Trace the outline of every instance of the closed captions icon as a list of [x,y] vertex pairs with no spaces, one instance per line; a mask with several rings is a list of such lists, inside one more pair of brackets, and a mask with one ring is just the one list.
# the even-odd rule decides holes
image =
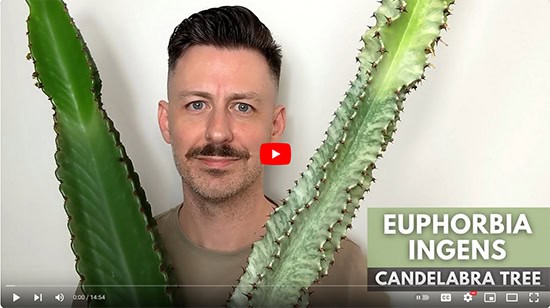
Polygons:
[[443,302],[452,302],[452,294],[450,293],[442,293],[440,296],[440,301]]

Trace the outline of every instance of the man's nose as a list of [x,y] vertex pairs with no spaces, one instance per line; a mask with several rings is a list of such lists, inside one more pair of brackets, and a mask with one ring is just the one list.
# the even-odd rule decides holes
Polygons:
[[233,137],[231,128],[230,117],[224,110],[214,110],[210,113],[208,121],[205,138],[210,143],[216,143],[218,144],[231,142]]

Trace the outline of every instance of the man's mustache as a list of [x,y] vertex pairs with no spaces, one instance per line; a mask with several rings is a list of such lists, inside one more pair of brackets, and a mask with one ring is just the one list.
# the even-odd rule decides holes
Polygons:
[[250,159],[250,153],[245,150],[239,150],[234,148],[227,144],[213,144],[209,143],[203,147],[194,147],[189,150],[185,155],[187,159],[193,158],[197,158],[199,156],[213,156],[224,157]]

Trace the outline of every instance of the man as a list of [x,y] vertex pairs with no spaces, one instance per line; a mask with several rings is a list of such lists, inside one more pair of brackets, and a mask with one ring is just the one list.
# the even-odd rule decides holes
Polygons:
[[[286,119],[285,107],[276,103],[281,66],[281,49],[273,39],[269,30],[252,12],[243,7],[222,7],[207,10],[194,14],[177,26],[169,40],[168,89],[168,101],[160,101],[158,105],[158,122],[164,140],[171,145],[176,166],[181,177],[184,199],[182,204],[156,217],[160,232],[180,286],[176,294],[176,305],[181,306],[223,306],[247,262],[252,243],[260,239],[265,231],[263,227],[276,204],[263,194],[263,168],[258,157],[261,143],[279,141],[284,131]],[[345,240],[328,277],[323,278],[310,297],[310,303],[314,306],[326,305],[331,306],[362,305],[366,288],[366,262],[358,246],[350,241]]]

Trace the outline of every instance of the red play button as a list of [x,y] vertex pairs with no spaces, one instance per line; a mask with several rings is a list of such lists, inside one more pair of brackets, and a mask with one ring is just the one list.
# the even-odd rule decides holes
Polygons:
[[285,165],[290,163],[291,159],[291,149],[290,144],[286,143],[263,143],[260,148],[260,160],[262,164],[267,165]]

